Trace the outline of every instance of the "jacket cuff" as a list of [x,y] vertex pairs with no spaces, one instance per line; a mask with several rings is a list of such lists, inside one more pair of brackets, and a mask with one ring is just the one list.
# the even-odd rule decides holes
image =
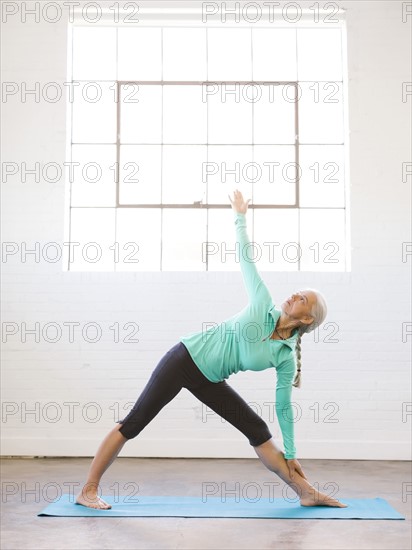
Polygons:
[[235,221],[239,219],[241,220],[245,220],[246,216],[245,214],[238,212],[237,212],[233,210],[233,213]]

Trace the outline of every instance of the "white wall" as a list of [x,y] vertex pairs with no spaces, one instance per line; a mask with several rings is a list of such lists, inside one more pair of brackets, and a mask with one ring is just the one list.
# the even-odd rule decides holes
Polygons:
[[[411,323],[410,302],[411,257],[402,262],[402,243],[410,241],[410,178],[402,182],[402,163],[410,161],[410,115],[412,98],[402,102],[402,82],[410,82],[410,23],[402,23],[402,2],[341,2],[347,11],[348,33],[352,270],[348,273],[263,273],[277,303],[303,285],[319,288],[329,300],[329,321],[338,324],[337,343],[325,342],[332,330],[321,331],[319,343],[309,334],[303,340],[303,389],[293,389],[293,398],[303,413],[295,427],[298,458],[409,459],[410,416],[402,415],[402,407],[410,408],[410,338],[402,340],[402,323]],[[161,356],[185,334],[200,329],[203,321],[222,321],[245,305],[246,295],[240,273],[63,273],[61,263],[34,262],[31,255],[24,264],[17,255],[3,261],[3,323],[16,323],[21,332],[23,321],[30,328],[52,322],[100,323],[104,332],[100,343],[88,344],[78,332],[71,343],[66,330],[58,343],[36,342],[31,335],[24,344],[19,333],[3,344],[2,415],[2,455],[91,456],[113,423],[115,405],[134,402]],[[125,445],[121,456],[256,457],[246,439],[234,428],[214,416],[202,421],[202,405],[184,389],[136,439]],[[66,20],[51,24],[28,17],[25,24],[17,14],[3,24],[3,82],[27,83],[66,82]],[[33,176],[22,184],[19,174],[2,183],[2,240],[33,248],[33,243],[64,242],[65,183],[34,182]],[[28,164],[65,161],[66,113],[64,98],[55,104],[29,99],[24,104],[18,94],[2,104],[3,130],[2,161]],[[228,381],[249,401],[257,404],[280,442],[277,420],[271,420],[264,402],[274,402],[275,372],[267,371],[259,373],[239,373]],[[138,344],[115,343],[110,326],[132,321],[139,325]],[[82,408],[92,416],[96,411],[87,403],[97,402],[103,415],[97,422],[87,422],[82,415]],[[72,421],[67,403],[77,403]],[[37,405],[39,416],[24,413]],[[58,409],[62,414],[60,421],[51,422]]]

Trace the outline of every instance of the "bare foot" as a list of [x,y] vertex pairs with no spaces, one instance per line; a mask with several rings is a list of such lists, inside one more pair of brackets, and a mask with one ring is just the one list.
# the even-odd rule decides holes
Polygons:
[[97,509],[110,509],[112,506],[99,497],[97,493],[93,493],[89,492],[87,496],[85,496],[82,491],[77,497],[75,503],[81,505],[92,508]]
[[349,506],[346,504],[344,504],[333,498],[314,489],[312,491],[301,498],[300,501],[301,506],[316,506],[320,505],[324,506],[339,507],[341,508]]

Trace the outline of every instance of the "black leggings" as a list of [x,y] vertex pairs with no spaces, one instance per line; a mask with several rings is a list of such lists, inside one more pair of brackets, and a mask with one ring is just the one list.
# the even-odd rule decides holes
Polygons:
[[229,422],[246,436],[251,446],[257,446],[269,440],[272,436],[265,421],[255,413],[239,394],[224,381],[215,383],[208,380],[193,361],[186,347],[182,342],[178,342],[162,357],[132,409],[124,419],[117,422],[123,425],[119,429],[120,433],[127,439],[135,438],[159,412],[162,408],[176,396],[183,387],[187,388],[192,394],[214,411]]

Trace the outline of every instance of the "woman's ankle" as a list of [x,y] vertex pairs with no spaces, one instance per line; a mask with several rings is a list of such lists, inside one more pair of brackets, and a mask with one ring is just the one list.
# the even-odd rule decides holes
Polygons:
[[81,492],[82,492],[83,496],[88,497],[94,497],[98,494],[100,487],[99,483],[97,482],[91,481],[93,482],[87,481],[84,485]]
[[319,492],[315,487],[311,486],[310,487],[306,489],[301,491],[300,496],[301,500],[303,498],[312,498],[316,495],[320,493]]

